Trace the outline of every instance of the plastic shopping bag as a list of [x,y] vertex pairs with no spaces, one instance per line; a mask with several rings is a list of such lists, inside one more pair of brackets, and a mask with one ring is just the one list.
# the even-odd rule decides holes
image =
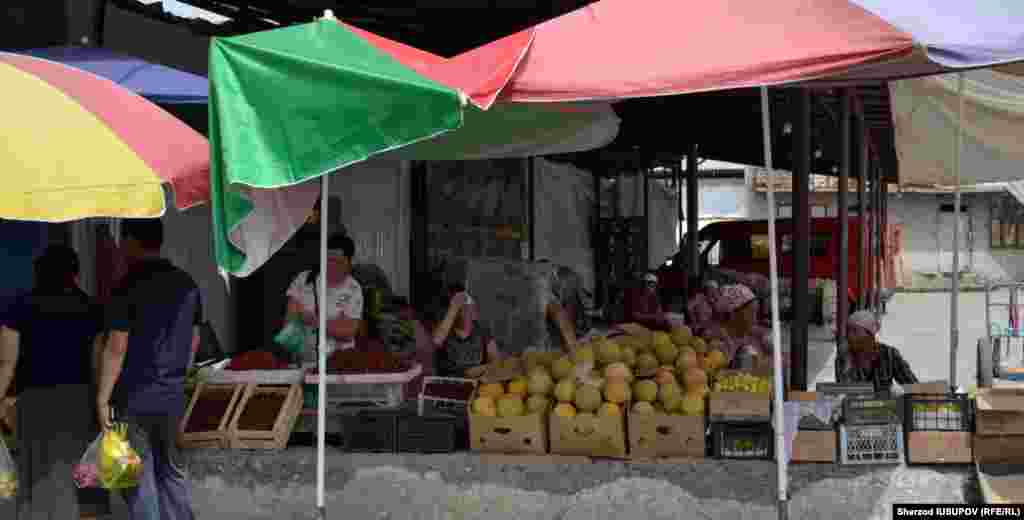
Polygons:
[[275,343],[279,344],[289,352],[295,354],[301,354],[305,348],[307,339],[309,332],[306,326],[299,321],[289,320],[283,328],[274,338]]
[[18,475],[15,463],[2,437],[0,437],[0,501],[10,500],[16,497],[18,489]]
[[116,490],[133,488],[137,486],[143,470],[143,464],[140,456],[131,446],[127,438],[127,425],[118,422],[109,430],[100,434],[98,438],[90,444],[79,464],[73,466],[73,477],[77,486],[81,488],[101,487],[108,490]]

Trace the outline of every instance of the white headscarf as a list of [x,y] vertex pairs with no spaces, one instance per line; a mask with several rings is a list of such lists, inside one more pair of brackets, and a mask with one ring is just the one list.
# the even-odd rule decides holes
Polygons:
[[856,312],[851,315],[848,321],[848,326],[854,326],[870,332],[873,336],[879,333],[881,324],[872,311],[862,310]]

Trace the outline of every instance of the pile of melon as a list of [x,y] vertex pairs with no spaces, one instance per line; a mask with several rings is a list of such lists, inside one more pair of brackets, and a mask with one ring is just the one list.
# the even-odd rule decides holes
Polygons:
[[674,328],[670,333],[649,331],[640,327],[633,327],[630,334],[613,338],[598,338],[578,346],[571,354],[527,352],[521,359],[526,373],[507,382],[481,385],[471,407],[472,413],[485,416],[512,417],[544,412],[553,405],[553,412],[560,417],[588,416],[622,416],[623,406],[631,406],[634,413],[664,413],[686,415],[703,415],[704,398],[709,391],[709,378],[727,365],[727,358],[714,344],[708,345],[703,339],[694,337],[687,327]]

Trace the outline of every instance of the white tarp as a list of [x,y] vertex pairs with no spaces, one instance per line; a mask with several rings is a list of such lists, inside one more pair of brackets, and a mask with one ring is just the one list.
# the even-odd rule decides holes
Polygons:
[[[964,73],[963,151],[960,176],[962,186],[988,182],[1010,182],[1024,179],[1024,95],[1024,76],[989,70],[975,70]],[[939,76],[890,82],[890,88],[901,185],[950,186],[955,184],[955,160],[956,132],[959,106],[957,75]]]

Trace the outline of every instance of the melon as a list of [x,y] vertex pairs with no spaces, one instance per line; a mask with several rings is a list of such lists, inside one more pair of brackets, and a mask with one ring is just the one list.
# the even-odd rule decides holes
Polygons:
[[658,384],[652,380],[643,380],[636,382],[633,388],[633,397],[639,401],[648,402],[652,402],[656,400],[658,395]]
[[472,408],[473,413],[482,416],[495,417],[497,413],[496,405],[494,399],[490,397],[479,397],[473,401]]
[[531,372],[528,379],[528,393],[535,395],[547,395],[552,389],[554,382],[550,374],[543,368],[538,368]]
[[488,397],[496,400],[504,394],[504,386],[500,383],[490,383],[481,385],[478,394],[482,397]]
[[597,387],[589,385],[582,385],[577,389],[574,401],[577,409],[583,412],[592,412],[598,409],[602,402],[601,392]]
[[633,347],[627,346],[623,346],[621,349],[621,355],[620,359],[622,363],[629,367],[635,366],[637,357],[636,351]]
[[523,355],[524,363],[527,372],[531,372],[536,369],[542,367],[546,367],[546,361],[545,363],[544,353],[533,351],[532,352],[528,352]]
[[627,381],[632,381],[633,375],[628,366],[620,362],[618,363],[614,363],[607,366],[604,371],[604,377],[609,380],[615,379],[619,379]]
[[692,368],[683,373],[683,378],[687,388],[696,388],[706,386],[708,382],[707,374],[702,370],[698,368]]
[[577,414],[575,407],[572,404],[563,402],[558,404],[554,409],[555,416],[563,417],[568,418],[575,417]]
[[702,338],[696,337],[691,340],[690,345],[696,352],[700,353],[704,353],[708,351],[708,348],[706,343]]
[[597,361],[603,364],[611,364],[620,361],[621,353],[620,346],[614,341],[606,339],[598,341],[597,345],[596,354]]
[[652,353],[644,352],[637,355],[636,364],[636,369],[641,372],[648,372],[657,368],[659,364],[658,360]]
[[715,349],[710,351],[704,358],[704,362],[705,366],[710,367],[712,371],[722,369],[726,367],[728,363],[728,360],[724,353],[720,350]]
[[682,373],[691,368],[696,368],[699,366],[698,357],[695,351],[688,349],[681,350],[681,352],[676,361],[675,365],[677,370]]
[[657,369],[654,378],[655,382],[661,385],[677,384],[677,380],[674,373],[672,369],[667,367],[661,367]]
[[656,411],[653,405],[649,402],[640,401],[634,404],[632,410],[634,413],[641,414],[652,414]]
[[525,377],[519,376],[514,379],[508,383],[507,394],[514,394],[520,396],[526,396],[528,389],[528,382]]
[[576,385],[574,381],[570,379],[561,379],[555,387],[553,392],[556,399],[561,402],[573,402],[575,397]]
[[683,398],[683,393],[678,393],[676,394],[668,395],[661,401],[664,413],[669,414],[677,412],[680,408]]
[[681,347],[685,345],[688,345],[693,337],[691,329],[687,326],[673,327],[670,333],[671,341],[676,345]]
[[678,409],[685,415],[692,416],[701,416],[704,414],[705,406],[704,396],[693,393],[686,393],[683,397]]
[[526,403],[526,409],[530,414],[541,413],[547,410],[550,403],[550,399],[544,395],[535,394],[529,397]]
[[[680,397],[682,393],[681,389],[678,385],[674,384],[664,384],[659,386],[658,398],[663,404],[667,405],[672,398]],[[672,409],[672,407],[666,406],[667,409]]]
[[550,369],[552,377],[557,380],[561,380],[572,374],[574,366],[569,357],[563,355],[552,363]]
[[679,352],[677,347],[669,341],[661,343],[655,343],[655,355],[661,364],[673,364],[677,359]]
[[525,411],[525,406],[521,397],[513,394],[509,394],[500,398],[497,403],[497,412],[499,417],[516,417],[524,415]]
[[576,365],[592,364],[595,360],[595,353],[592,347],[588,345],[578,347],[573,353],[573,359]]
[[604,390],[605,398],[608,402],[619,404],[629,401],[631,397],[631,390],[628,384],[624,381],[615,380],[607,384]]
[[621,416],[621,410],[618,404],[610,402],[605,402],[607,403],[603,403],[598,412],[598,415],[604,417],[616,417]]

